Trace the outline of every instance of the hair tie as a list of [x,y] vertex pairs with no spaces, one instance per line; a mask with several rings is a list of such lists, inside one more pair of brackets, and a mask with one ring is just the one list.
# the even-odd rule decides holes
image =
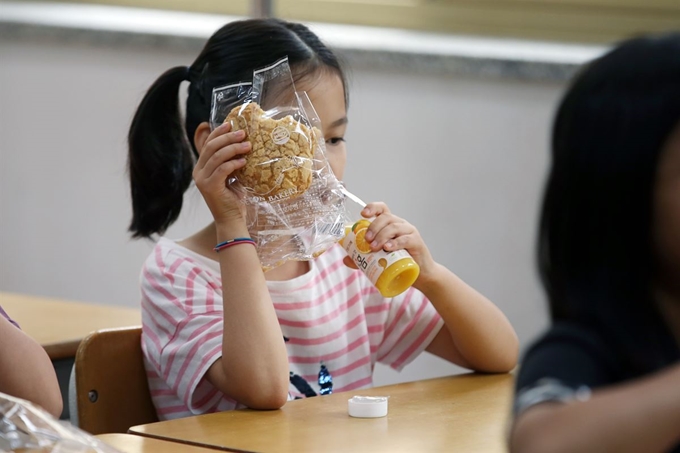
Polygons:
[[252,238],[248,237],[240,237],[242,238],[237,238],[225,241],[217,244],[213,249],[215,252],[219,252],[224,249],[233,246],[245,243],[251,244],[257,246],[255,242]]
[[185,69],[184,80],[188,81],[192,81],[190,80],[191,72],[191,68],[190,66],[186,66]]

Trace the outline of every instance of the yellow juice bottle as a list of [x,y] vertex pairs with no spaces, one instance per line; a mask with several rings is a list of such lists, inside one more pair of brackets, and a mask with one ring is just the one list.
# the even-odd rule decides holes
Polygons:
[[419,266],[405,250],[400,250],[392,252],[381,250],[374,252],[370,251],[370,246],[365,237],[370,221],[363,219],[350,226],[346,227],[345,236],[340,243],[357,267],[363,271],[383,296],[389,298],[397,296],[410,288],[419,276]]

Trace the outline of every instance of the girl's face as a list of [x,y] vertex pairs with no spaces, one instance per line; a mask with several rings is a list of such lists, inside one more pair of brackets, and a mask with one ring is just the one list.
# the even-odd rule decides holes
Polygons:
[[663,283],[680,296],[680,122],[666,144],[660,158],[657,170],[654,206],[654,239]]
[[338,75],[328,72],[317,78],[313,78],[311,83],[301,83],[301,89],[306,91],[320,119],[324,135],[326,148],[326,155],[330,165],[337,179],[342,180],[346,163],[346,149],[344,137],[347,126],[347,117],[344,87],[341,79]]

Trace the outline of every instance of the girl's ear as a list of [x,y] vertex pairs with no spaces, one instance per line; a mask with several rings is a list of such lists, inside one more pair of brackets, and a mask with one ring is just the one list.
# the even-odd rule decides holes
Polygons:
[[210,127],[208,122],[203,122],[197,126],[194,136],[194,144],[197,151],[200,156],[201,151],[211,132]]

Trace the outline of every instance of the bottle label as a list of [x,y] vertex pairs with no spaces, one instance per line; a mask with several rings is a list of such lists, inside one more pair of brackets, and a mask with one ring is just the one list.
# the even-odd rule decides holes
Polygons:
[[362,270],[374,285],[385,270],[393,264],[405,258],[410,258],[410,255],[404,250],[400,250],[389,252],[382,250],[371,252],[363,236],[366,230],[365,228],[355,232],[350,231],[342,242],[344,248],[349,256],[358,268]]

